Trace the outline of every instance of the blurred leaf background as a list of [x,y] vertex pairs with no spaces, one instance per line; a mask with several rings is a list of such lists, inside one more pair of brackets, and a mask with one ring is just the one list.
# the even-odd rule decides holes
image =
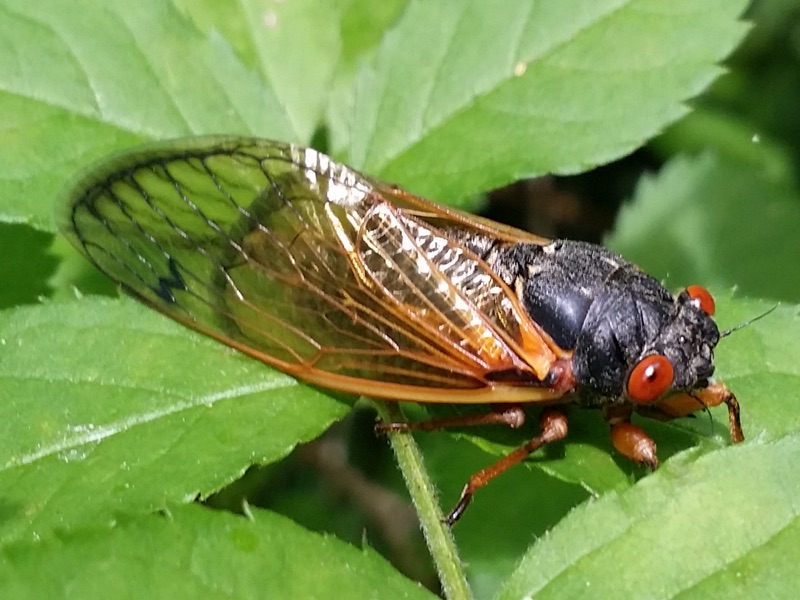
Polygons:
[[[439,201],[470,208],[540,233],[603,241],[674,288],[699,281],[716,292],[721,327],[732,327],[781,302],[772,315],[724,340],[718,351],[719,372],[742,400],[747,443],[732,449],[727,441],[724,413],[647,427],[658,442],[664,466],[650,477],[613,455],[599,415],[574,413],[569,438],[482,489],[455,534],[476,598],[593,595],[725,597],[784,596],[796,590],[800,534],[797,523],[798,393],[800,205],[797,183],[800,117],[800,4],[795,0],[657,2],[632,0],[503,3],[340,0],[214,2],[203,0],[113,2],[0,0],[0,406],[0,588],[4,597],[330,597],[428,597],[439,587],[386,441],[374,438],[369,404],[303,386],[161,317],[119,295],[57,236],[54,212],[70,180],[101,157],[152,140],[211,133],[253,135],[312,145],[357,168]],[[418,439],[447,511],[468,476],[532,435],[532,425],[522,432],[436,433]]]

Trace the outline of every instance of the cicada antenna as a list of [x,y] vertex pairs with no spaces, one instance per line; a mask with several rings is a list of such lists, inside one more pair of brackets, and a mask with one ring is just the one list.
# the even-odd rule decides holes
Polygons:
[[729,329],[725,330],[720,333],[720,338],[724,338],[732,333],[752,324],[757,321],[765,317],[771,313],[778,308],[779,304],[776,304],[762,313],[744,322]]
[[[713,412],[709,409],[712,408],[699,396],[692,392],[686,392],[686,395],[690,397],[695,400],[700,407],[697,412],[702,412],[706,414],[709,420],[709,432],[713,434],[715,420]],[[684,416],[691,417],[695,417],[696,413],[692,413]]]
[[705,413],[706,413],[709,419],[709,423],[710,431],[713,432],[714,420],[713,414],[708,405],[698,396],[691,392],[690,391],[687,395],[697,401],[701,408],[700,410]]

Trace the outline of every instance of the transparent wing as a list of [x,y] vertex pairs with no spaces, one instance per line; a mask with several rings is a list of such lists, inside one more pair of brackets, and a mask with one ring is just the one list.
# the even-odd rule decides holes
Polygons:
[[[494,231],[486,224],[370,180],[312,150],[258,139],[197,138],[160,146],[108,161],[84,179],[70,196],[61,229],[92,262],[134,296],[175,319],[301,379],[330,388],[385,398],[437,402],[490,402],[535,401],[558,397],[558,393],[540,384],[559,353],[523,312],[514,294],[476,256],[447,237],[442,226],[472,228],[484,234]],[[514,230],[497,230],[498,239],[516,240]],[[513,377],[500,384],[493,377],[499,373],[513,373]]]

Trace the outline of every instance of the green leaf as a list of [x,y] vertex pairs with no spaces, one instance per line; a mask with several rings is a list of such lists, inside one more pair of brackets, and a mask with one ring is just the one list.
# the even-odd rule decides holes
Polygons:
[[123,520],[109,530],[97,528],[81,530],[42,542],[15,545],[0,551],[0,594],[6,598],[226,598],[331,598],[333,593],[336,598],[434,598],[432,594],[402,576],[370,549],[359,550],[334,538],[308,532],[287,519],[269,512],[251,509],[247,518],[194,506],[170,508],[166,515]]
[[667,158],[676,154],[685,153],[697,154],[711,151],[727,163],[737,163],[753,173],[759,181],[763,180],[776,184],[782,181],[790,182],[793,175],[792,153],[774,137],[763,133],[755,133],[762,129],[759,125],[738,115],[732,115],[725,111],[700,107],[672,126],[649,145]]
[[50,290],[45,281],[57,266],[57,257],[48,254],[47,250],[53,239],[52,235],[33,230],[27,226],[16,224],[0,224],[0,277],[1,282],[13,282],[13,285],[0,285],[0,309],[19,304],[36,302],[39,297],[44,297]]
[[614,233],[607,240],[608,245],[672,287],[680,287],[699,282],[708,287],[725,288],[734,286],[744,295],[794,301],[800,300],[800,270],[790,267],[800,255],[800,238],[796,234],[800,216],[800,191],[792,179],[770,177],[757,165],[705,154],[697,158],[681,157],[669,162],[656,177],[646,177],[641,181],[633,201],[622,209]]
[[342,45],[341,59],[327,97],[327,104],[325,112],[325,121],[329,136],[328,151],[337,156],[347,156],[352,130],[357,131],[363,127],[358,114],[354,114],[355,84],[360,68],[373,59],[382,39],[406,10],[410,0],[383,0],[379,3],[368,0],[343,0],[341,17]]
[[212,493],[241,476],[251,464],[273,462],[287,455],[299,442],[313,439],[350,407],[178,325],[130,300],[101,300],[86,298],[82,302],[62,303],[4,311],[0,316],[0,378],[3,382],[0,416],[0,487],[5,516],[0,526],[0,540],[43,537],[54,529],[109,521],[116,512],[143,513]]
[[747,2],[731,0],[663,2],[651,0],[578,0],[557,3],[505,2],[486,10],[486,3],[478,0],[467,2],[412,2],[394,30],[385,37],[372,68],[361,73],[354,114],[361,127],[354,127],[348,158],[353,165],[425,196],[454,201],[523,177],[551,172],[571,173],[623,156],[688,111],[683,101],[699,93],[721,70],[716,66],[742,37],[747,28],[737,20]]
[[90,1],[31,3],[20,0],[0,1],[0,36],[6,47],[0,54],[0,126],[4,132],[4,144],[0,147],[2,219],[28,223],[52,231],[52,205],[59,191],[76,172],[111,151],[148,140],[206,133],[257,134],[294,141],[300,138],[274,92],[257,73],[244,66],[224,40],[217,35],[202,36],[167,2],[142,1],[132,11],[128,2],[113,0],[100,5]]
[[[374,64],[363,67],[349,120],[351,133],[348,155],[352,166],[409,186],[412,191],[455,201],[523,176],[548,172],[572,172],[626,154],[685,112],[684,100],[700,92],[720,71],[716,65],[740,39],[746,27],[737,20],[745,1],[707,0],[701,6],[690,0],[668,6],[648,0],[532,4],[522,0],[490,8],[484,3],[440,2],[411,2],[391,34],[385,35]],[[6,173],[0,181],[0,195],[9,199],[2,217],[50,228],[48,204],[73,173],[110,151],[150,139],[202,133],[252,134],[305,143],[323,108],[319,97],[334,78],[341,43],[334,29],[336,17],[312,2],[261,11],[255,1],[226,19],[223,31],[247,30],[253,40],[239,51],[251,62],[243,62],[227,42],[212,31],[204,37],[169,4],[145,0],[133,11],[120,0],[99,6],[91,2],[36,4],[5,0],[0,6],[0,34],[11,48],[0,61],[0,110],[8,136],[0,155]],[[196,20],[210,30],[208,14],[200,9]],[[347,93],[334,106],[348,107]],[[302,36],[291,27],[304,27]]]
[[794,434],[773,441],[757,438],[739,447],[698,457],[687,456],[673,462],[627,491],[609,494],[574,511],[527,553],[497,598],[558,598],[583,596],[589,593],[592,597],[717,598],[793,597],[800,579],[795,572],[800,546],[800,478],[795,467],[800,457],[800,436]]
[[[207,34],[221,27],[222,33],[248,67],[257,71],[265,85],[275,96],[275,101],[285,115],[294,135],[284,141],[308,141],[320,123],[328,89],[339,61],[342,43],[340,28],[341,10],[337,4],[322,0],[305,0],[301,2],[276,2],[272,0],[245,0],[237,3],[233,11],[231,5],[212,0],[174,0],[175,4]],[[268,134],[251,129],[249,133]],[[231,133],[221,130],[213,133]]]

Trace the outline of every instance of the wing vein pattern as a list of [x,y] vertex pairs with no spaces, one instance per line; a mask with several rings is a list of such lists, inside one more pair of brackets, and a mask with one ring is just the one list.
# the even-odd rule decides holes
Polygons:
[[491,374],[500,371],[527,372],[534,381],[537,371],[524,358],[525,348],[535,331],[513,293],[476,255],[446,235],[445,225],[464,227],[466,221],[350,170],[316,151],[274,142],[234,138],[158,149],[110,161],[82,182],[62,218],[62,229],[92,262],[136,297],[181,322],[301,378],[330,387],[382,397],[419,398],[446,390],[455,393],[493,389]]

